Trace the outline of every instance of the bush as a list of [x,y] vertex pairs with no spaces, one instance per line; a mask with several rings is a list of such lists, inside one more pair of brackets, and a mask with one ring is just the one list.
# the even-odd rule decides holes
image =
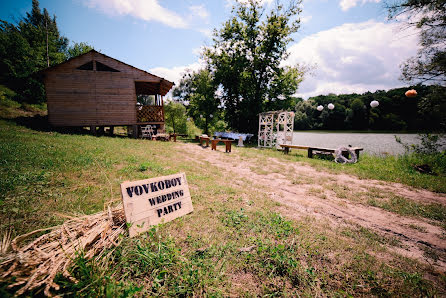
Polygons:
[[19,108],[21,104],[15,101],[14,102],[15,95],[16,97],[16,93],[10,89],[2,85],[0,85],[0,105],[13,108]]
[[420,171],[420,167],[423,167],[425,173],[440,175],[446,175],[446,135],[442,134],[427,134],[418,134],[421,141],[421,144],[411,144],[403,143],[399,137],[395,136],[397,142],[401,144],[405,149],[405,154],[399,158],[400,161],[410,167]]
[[402,145],[405,149],[407,155],[413,152],[417,154],[433,154],[442,153],[446,152],[446,134],[432,134],[426,133],[424,134],[419,134],[419,137],[422,143],[418,144],[411,144],[403,143],[399,137],[395,136],[396,141]]
[[197,127],[193,121],[194,120],[190,120],[186,122],[187,131],[187,135],[191,137],[193,137],[197,135],[201,135],[202,134],[202,130]]

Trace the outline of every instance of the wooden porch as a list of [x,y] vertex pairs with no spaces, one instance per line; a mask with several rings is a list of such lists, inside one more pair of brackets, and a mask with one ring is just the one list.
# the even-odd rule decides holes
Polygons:
[[163,105],[159,106],[155,105],[156,106],[141,106],[137,107],[137,123],[138,125],[145,124],[164,124],[164,107]]

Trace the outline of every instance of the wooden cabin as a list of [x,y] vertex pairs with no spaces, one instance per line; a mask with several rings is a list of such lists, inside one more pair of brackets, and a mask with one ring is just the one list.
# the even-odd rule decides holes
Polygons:
[[[42,71],[46,91],[49,121],[51,125],[58,127],[90,127],[95,133],[97,128],[110,127],[112,132],[114,126],[127,126],[132,128],[133,136],[137,136],[141,126],[150,124],[155,126],[159,129],[164,130],[164,115],[163,98],[172,87],[174,83],[93,50],[84,54]],[[137,103],[137,96],[148,96],[152,99],[150,104],[142,105]]]

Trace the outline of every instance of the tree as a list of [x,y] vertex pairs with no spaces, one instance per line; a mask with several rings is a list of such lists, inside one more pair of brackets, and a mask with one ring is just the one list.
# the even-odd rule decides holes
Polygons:
[[204,69],[196,72],[189,72],[184,75],[178,87],[174,89],[173,94],[174,98],[182,102],[188,106],[187,111],[188,115],[194,118],[196,124],[199,128],[203,129],[206,134],[209,132],[209,127],[218,120],[220,112],[219,109],[219,100],[216,94],[217,88],[214,82],[211,74],[209,70]]
[[316,117],[316,113],[320,113],[316,110],[316,104],[311,100],[301,100],[296,104],[295,109],[294,128],[297,129],[313,129],[314,127],[314,120]]
[[446,87],[437,86],[433,86],[434,91],[421,98],[418,104],[419,114],[425,119],[429,119],[428,123],[430,127],[434,127],[436,131],[446,132],[446,96],[445,98],[446,91]]
[[351,119],[352,127],[355,129],[365,129],[367,128],[368,120],[366,117],[367,113],[367,108],[364,104],[363,100],[360,98],[355,98],[350,104],[351,114],[347,116]]
[[4,84],[18,93],[22,100],[39,102],[44,100],[44,89],[42,84],[36,76],[31,76],[36,72],[49,66],[63,62],[66,58],[65,54],[68,43],[68,39],[59,33],[55,16],[51,17],[46,9],[40,10],[39,3],[37,0],[32,0],[32,11],[26,14],[26,16],[15,25],[1,20],[0,31],[0,71],[1,69],[0,83]]
[[431,82],[446,85],[446,4],[445,0],[404,0],[388,5],[390,18],[405,18],[406,23],[410,26],[421,29],[420,42],[420,49],[415,57],[411,58],[402,65],[402,78],[407,81],[411,81],[418,80],[422,82]]
[[186,122],[187,122],[186,109],[183,104],[182,104],[178,102],[172,101],[170,102],[164,106],[166,118],[165,121],[168,126],[171,127],[173,132],[175,133],[179,133],[183,134],[187,133]]
[[204,57],[217,85],[221,86],[222,94],[221,98],[226,112],[225,117],[230,126],[237,131],[256,133],[258,128],[258,114],[270,108],[278,109],[289,104],[289,100],[296,91],[298,86],[302,79],[303,71],[298,67],[285,67],[280,64],[287,58],[287,46],[292,40],[291,35],[297,31],[299,27],[298,14],[302,11],[299,7],[300,1],[291,1],[290,5],[286,8],[278,3],[267,13],[259,0],[250,0],[237,2],[233,10],[234,16],[229,20],[225,22],[219,31],[215,31],[214,44],[205,50]]
[[73,58],[88,52],[94,48],[88,44],[84,42],[79,42],[81,43],[74,43],[72,46],[68,47],[66,55],[67,57],[67,59]]

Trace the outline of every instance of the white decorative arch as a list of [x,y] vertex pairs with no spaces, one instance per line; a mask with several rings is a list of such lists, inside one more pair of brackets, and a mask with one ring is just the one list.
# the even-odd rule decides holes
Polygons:
[[270,112],[259,113],[259,124],[258,143],[258,147],[264,147],[271,148],[274,146],[279,149],[281,144],[287,144],[292,145],[294,124],[294,112],[284,111],[270,111]]

